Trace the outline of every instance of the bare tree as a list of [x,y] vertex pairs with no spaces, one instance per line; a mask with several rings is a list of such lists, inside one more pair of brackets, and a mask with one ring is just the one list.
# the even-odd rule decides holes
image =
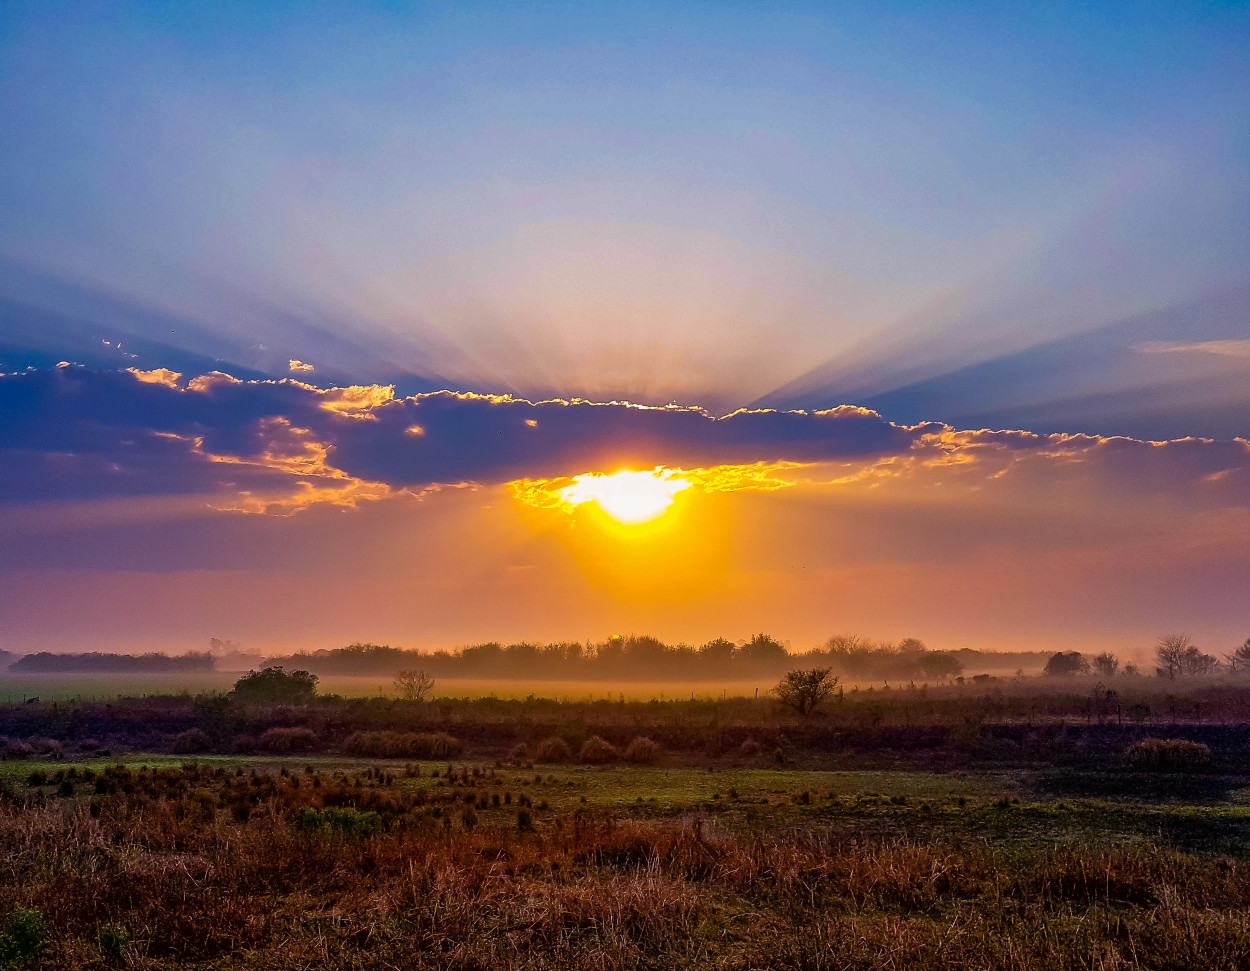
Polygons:
[[1108,652],[1104,652],[1095,656],[1093,660],[1093,667],[1096,673],[1102,676],[1109,677],[1115,676],[1119,672],[1120,664],[1119,659],[1112,653]]
[[426,674],[423,670],[405,670],[399,672],[392,683],[405,701],[422,701],[428,696],[434,686],[434,679]]
[[832,695],[839,680],[837,676],[831,676],[831,668],[815,668],[804,670],[798,670],[787,673],[773,690],[779,700],[802,715],[808,714]]
[[1225,662],[1231,673],[1240,670],[1250,669],[1250,637],[1244,643],[1225,656]]
[[1186,652],[1194,646],[1190,637],[1184,634],[1166,634],[1159,638],[1156,648],[1156,657],[1158,661],[1161,673],[1166,673],[1169,678],[1175,678],[1177,674],[1184,672],[1184,663]]

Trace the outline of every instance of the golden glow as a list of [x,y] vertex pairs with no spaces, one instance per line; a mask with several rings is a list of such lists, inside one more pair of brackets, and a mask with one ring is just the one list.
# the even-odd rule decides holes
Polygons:
[[607,475],[590,473],[574,476],[571,484],[558,491],[560,501],[572,508],[592,501],[608,515],[619,522],[626,524],[643,523],[658,517],[668,510],[677,494],[691,486],[691,482],[678,476],[675,471],[657,467],[650,471],[622,471]]
[[650,471],[624,471],[611,474],[584,473],[576,476],[541,479],[521,479],[508,483],[513,495],[521,503],[540,509],[559,509],[570,513],[579,506],[591,503],[603,511],[606,516],[621,524],[635,525],[659,518],[672,504],[676,495],[689,488],[701,494],[740,492],[769,492],[794,486],[796,481],[779,477],[779,473],[801,469],[803,464],[791,462],[762,462],[746,465],[729,465],[689,469],[657,467]]

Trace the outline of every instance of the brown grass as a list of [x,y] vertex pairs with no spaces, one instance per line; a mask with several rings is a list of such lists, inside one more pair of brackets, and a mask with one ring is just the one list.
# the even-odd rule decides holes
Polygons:
[[[521,832],[518,812],[533,820],[526,797],[491,802],[506,784],[488,770],[459,770],[429,792],[400,784],[385,771],[254,773],[193,767],[140,773],[117,769],[24,789],[0,804],[0,918],[21,906],[41,911],[51,934],[37,968],[101,967],[100,930],[108,925],[125,929],[125,962],[136,968],[519,968],[793,968],[1231,969],[1250,967],[1250,870],[1242,862],[1146,847],[1095,850],[1067,847],[1003,857],[986,846],[838,838],[817,821],[780,833],[731,831],[705,815],[653,820],[538,813],[536,832]],[[299,825],[300,817],[328,807],[375,817],[378,831]],[[74,794],[62,799],[47,788],[68,782]]]

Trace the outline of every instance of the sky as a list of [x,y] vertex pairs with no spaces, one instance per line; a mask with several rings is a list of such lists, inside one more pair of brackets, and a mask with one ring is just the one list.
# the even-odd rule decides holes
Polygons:
[[10,3],[0,11],[0,649],[202,649],[213,636],[265,653],[366,641],[435,649],[486,640],[585,639],[635,632],[694,642],[768,631],[801,650],[845,632],[956,647],[1146,651],[1160,634],[1178,630],[1220,653],[1250,637],[1250,103],[1250,7],[1245,4],[606,4]]

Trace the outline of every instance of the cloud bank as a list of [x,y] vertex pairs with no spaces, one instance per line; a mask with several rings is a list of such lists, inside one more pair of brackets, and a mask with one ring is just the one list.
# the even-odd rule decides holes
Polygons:
[[777,488],[767,469],[807,469],[798,478],[832,487],[939,476],[974,489],[1027,470],[1031,482],[1088,490],[1084,502],[1132,493],[1207,505],[1250,505],[1250,447],[1244,439],[1150,442],[1128,438],[951,428],[943,423],[895,424],[872,410],[847,405],[819,411],[740,410],[718,417],[700,409],[567,400],[536,401],[447,391],[399,398],[388,385],[320,388],[294,379],[244,381],[218,371],[189,378],[169,370],[104,371],[68,365],[0,376],[0,504],[139,496],[197,496],[214,509],[285,513],[320,501],[344,505],[449,486],[556,480],[581,473],[656,467],[739,470],[703,475],[706,490]]

